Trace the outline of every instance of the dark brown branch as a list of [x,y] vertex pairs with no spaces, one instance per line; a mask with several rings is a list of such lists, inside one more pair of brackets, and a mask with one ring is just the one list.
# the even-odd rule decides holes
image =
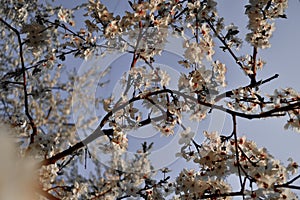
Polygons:
[[[40,167],[44,165],[48,165],[53,164],[62,158],[67,157],[65,156],[71,155],[76,151],[83,147],[89,143],[90,143],[99,137],[105,135],[110,135],[113,133],[113,129],[108,129],[100,130],[102,129],[98,127],[93,133],[84,140],[79,142],[73,146],[55,155],[50,158],[46,159],[43,161],[39,163],[38,167]],[[161,120],[164,119],[165,116],[163,115],[152,118],[148,118],[144,120],[139,122],[138,125],[141,127],[149,124],[153,121]]]
[[23,87],[24,83],[22,82],[8,81],[2,81],[4,82],[0,82],[5,85],[9,84],[22,85]]
[[[246,86],[242,87],[244,89],[249,88],[253,88],[258,87],[273,80],[274,79],[278,78],[279,76],[280,75],[276,74],[264,80],[259,81],[254,83],[252,83]],[[223,98],[227,97],[231,97],[233,94],[233,90],[230,90],[218,95],[217,97],[216,95],[215,102],[221,101],[220,100]]]
[[279,184],[274,186],[276,188],[287,188],[300,190],[300,186],[290,185],[290,184],[294,182],[300,178],[300,174],[298,175],[289,181],[283,184]]
[[196,149],[199,154],[200,154],[200,149],[202,146],[197,143],[193,138],[192,141],[192,142]]
[[235,144],[235,155],[237,164],[239,180],[241,188],[241,192],[243,192],[244,191],[242,177],[241,173],[241,169],[239,157],[239,152],[237,136],[237,127],[236,116],[234,115],[232,115],[233,127],[233,133]]
[[300,174],[298,175],[286,183],[286,184],[290,184],[294,182],[300,178]]
[[46,159],[39,164],[39,166],[53,164],[58,160],[72,154],[72,153],[90,143],[99,137],[105,135],[111,135],[111,129],[101,130],[108,121],[111,116],[116,112],[123,109],[131,103],[140,100],[146,99],[152,96],[165,93],[175,94],[184,98],[189,99],[201,105],[222,111],[223,111],[229,114],[248,119],[256,119],[285,115],[280,113],[281,112],[288,111],[300,107],[300,102],[292,103],[286,106],[281,107],[257,114],[247,114],[234,111],[223,107],[223,106],[211,104],[211,103],[201,101],[196,99],[195,97],[189,96],[179,91],[167,89],[164,89],[152,92],[146,94],[141,94],[135,97],[115,108],[111,111],[106,114],[95,131],[85,139],[79,142],[73,146],[59,153],[48,159]]
[[0,17],[0,21],[3,23],[10,29],[14,32],[16,33],[18,39],[19,47],[19,54],[21,63],[23,78],[23,83],[24,101],[25,113],[29,121],[29,123],[32,128],[32,133],[30,136],[30,144],[34,142],[34,138],[36,134],[37,136],[37,128],[33,119],[29,112],[29,103],[27,90],[26,75],[26,71],[24,59],[23,55],[22,40],[20,34],[20,33],[17,29],[13,27]]
[[199,104],[209,107],[213,109],[217,109],[218,110],[223,111],[229,114],[238,116],[239,117],[249,119],[258,119],[262,118],[275,117],[284,116],[285,114],[283,112],[295,109],[299,109],[300,103],[300,101],[289,105],[277,108],[275,108],[271,110],[259,113],[260,114],[248,114],[234,111],[223,107],[224,106],[215,105],[210,103],[204,102],[199,102]]
[[184,14],[188,9],[189,8],[184,8],[186,9],[183,9],[180,13],[175,16],[174,15],[174,20],[175,20]]
[[251,63],[252,61],[252,70],[253,74],[250,75],[251,80],[251,84],[255,84],[256,82],[256,70],[257,72],[256,65],[257,49],[257,47],[253,47],[253,52],[252,59]]
[[291,185],[287,184],[284,184],[280,185],[276,185],[273,187],[278,188],[287,188],[291,189],[300,190],[300,186]]
[[113,130],[111,129],[105,130],[97,129],[97,130],[93,132],[93,133],[83,140],[79,142],[65,150],[47,159],[46,159],[39,163],[38,167],[40,167],[44,165],[48,165],[56,163],[59,160],[69,155],[71,155],[76,151],[80,149],[86,145],[90,143],[99,137],[105,135],[110,135]]

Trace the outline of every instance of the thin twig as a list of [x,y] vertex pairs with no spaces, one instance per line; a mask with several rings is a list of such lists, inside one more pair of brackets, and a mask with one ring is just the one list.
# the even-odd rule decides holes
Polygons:
[[[225,39],[220,36],[217,32],[212,23],[207,19],[205,19],[205,20],[209,26],[213,31],[216,35],[217,37],[222,43],[228,51],[235,61],[240,67],[244,72],[244,68],[242,63],[241,62],[232,50],[228,45],[225,40]],[[248,76],[252,81],[251,76],[249,73]]]

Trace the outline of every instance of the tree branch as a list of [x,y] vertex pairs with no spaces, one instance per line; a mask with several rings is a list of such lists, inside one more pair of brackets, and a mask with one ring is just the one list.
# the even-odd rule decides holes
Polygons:
[[252,70],[253,74],[250,75],[251,80],[251,84],[255,84],[256,82],[256,70],[257,72],[256,67],[256,63],[257,51],[257,47],[253,47],[252,63]]
[[[240,181],[241,191],[242,192],[244,191],[242,178],[241,173],[239,157],[239,151],[237,137],[237,127],[236,116],[234,115],[232,115],[233,127],[233,133],[235,144],[235,155],[238,169],[239,183]],[[244,200],[244,197],[243,198]]]
[[54,164],[58,160],[68,155],[70,155],[77,150],[81,148],[90,143],[99,137],[105,135],[110,135],[112,130],[112,129],[101,130],[108,121],[111,116],[116,112],[124,108],[131,103],[139,100],[143,100],[155,95],[166,93],[175,94],[191,100],[204,106],[209,107],[212,109],[216,109],[232,115],[248,119],[257,119],[278,116],[284,116],[280,112],[288,111],[294,109],[298,108],[300,106],[300,102],[292,103],[286,106],[275,108],[271,110],[257,114],[248,114],[234,111],[223,107],[223,106],[211,104],[211,103],[201,101],[196,99],[195,97],[189,96],[179,91],[167,89],[158,90],[153,92],[149,92],[145,94],[140,94],[110,111],[105,115],[99,125],[94,132],[85,139],[79,142],[73,146],[57,154],[50,158],[43,160],[38,166]]
[[25,113],[27,117],[32,128],[32,133],[30,136],[30,144],[34,142],[34,138],[36,134],[37,136],[37,128],[35,123],[32,117],[29,112],[29,103],[27,90],[26,75],[26,71],[23,54],[22,42],[21,38],[20,33],[17,29],[13,27],[0,17],[0,21],[3,23],[10,29],[14,32],[16,33],[18,39],[19,47],[19,54],[21,63],[23,78],[23,80],[22,85],[23,83],[24,101]]
[[[276,74],[264,80],[258,81],[254,83],[250,83],[249,85],[242,87],[244,89],[249,88],[253,88],[258,87],[273,80],[274,79],[278,78],[279,76],[280,75]],[[218,95],[217,97],[216,95],[215,102],[221,101],[220,100],[223,98],[227,97],[231,97],[233,94],[233,90],[230,90]]]

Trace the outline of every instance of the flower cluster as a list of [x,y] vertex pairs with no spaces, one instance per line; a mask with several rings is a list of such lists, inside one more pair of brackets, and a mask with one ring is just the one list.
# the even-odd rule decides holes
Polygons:
[[[149,154],[147,145],[143,143],[143,148],[139,150],[135,153],[133,157],[126,154],[126,152],[115,149],[112,151],[110,151],[111,159],[105,162],[111,166],[106,169],[104,173],[105,179],[96,180],[93,183],[96,189],[95,193],[90,196],[91,198],[100,196],[104,199],[115,198],[124,196],[133,198],[142,197],[149,199],[161,199],[165,197],[174,191],[172,182],[171,184],[166,180],[159,182],[151,178],[157,174],[157,172],[153,170],[153,167],[148,157]],[[162,169],[163,173],[168,173],[168,170],[163,170]]]
[[189,145],[191,142],[195,134],[196,133],[192,132],[190,127],[186,128],[183,132],[181,132],[180,136],[181,136],[179,141],[178,141],[180,145],[184,144],[185,145]]
[[[225,64],[224,64],[219,61],[216,61],[212,63],[212,70],[207,69],[204,65],[201,65],[194,70],[191,71],[187,77],[187,75],[182,73],[178,81],[178,89],[188,93],[192,95],[197,94],[199,99],[211,102],[214,98],[219,92],[221,88],[226,86],[225,76],[226,70]],[[186,63],[182,61],[178,62],[181,63],[185,64]]]
[[[231,24],[225,27],[225,28],[227,32],[225,36],[224,35],[224,40],[228,41],[227,42],[228,47],[233,48],[231,47],[236,47],[237,50],[239,50],[242,45],[242,40],[238,37],[237,36],[238,32],[239,33],[238,27],[233,24]],[[217,30],[221,28],[218,28],[220,22],[217,22]]]
[[[298,92],[291,88],[288,88],[280,90],[275,90],[273,95],[269,95],[270,100],[273,104],[271,105],[273,109],[274,108],[279,108],[283,106],[288,106],[292,104],[292,105],[298,102],[299,102],[300,96]],[[300,132],[300,109],[298,108],[288,111],[289,119],[285,125],[284,128],[286,129],[290,129]]]
[[33,48],[34,49],[38,49],[43,46],[46,46],[50,41],[49,42],[50,35],[45,26],[35,22],[32,22],[34,23],[24,25],[21,32],[27,34],[27,45]]
[[200,30],[201,32],[202,37],[199,40],[199,42],[192,42],[187,40],[183,45],[184,49],[185,47],[186,49],[184,53],[184,56],[189,62],[193,64],[198,63],[196,64],[201,64],[204,58],[206,57],[207,60],[211,61],[214,54],[214,42],[209,32],[208,26],[207,24],[203,24]]
[[[295,199],[295,195],[288,189],[282,189],[277,186],[285,184],[290,175],[294,174],[298,167],[298,164],[291,159],[289,159],[290,163],[286,167],[267,152],[265,148],[258,148],[256,144],[252,141],[247,140],[244,136],[235,140],[231,139],[228,143],[223,135],[222,137],[216,132],[209,133],[204,131],[204,136],[207,138],[201,145],[197,147],[197,152],[193,151],[191,143],[184,143],[180,153],[176,154],[187,160],[191,160],[202,167],[199,172],[192,170],[183,170],[177,178],[176,183],[180,186],[176,193],[187,199],[195,196],[199,198],[206,195],[215,194],[219,192],[223,193],[227,193],[231,191],[231,188],[224,181],[227,176],[233,174],[247,178],[251,189],[248,195],[252,197],[255,194],[260,197],[268,198],[269,197],[279,198],[285,196],[292,197],[289,199]],[[257,190],[253,185],[257,185]],[[238,160],[235,158],[238,154]],[[213,187],[209,186],[216,185]]]
[[63,22],[70,24],[71,26],[75,26],[75,21],[73,19],[73,10],[67,9],[65,9],[61,8],[58,13],[58,19]]
[[57,179],[59,169],[56,163],[51,165],[45,166],[40,169],[39,172],[39,180],[42,185],[43,188],[48,189],[52,187],[55,182],[56,177]]
[[245,87],[246,88],[241,87],[237,89],[232,91],[232,93],[233,93],[231,97],[233,100],[227,102],[227,105],[230,109],[235,110],[240,110],[247,113],[253,113],[257,111],[257,109],[261,108],[262,110],[262,100],[260,95],[259,92],[256,91],[255,88]]
[[270,22],[271,21],[276,18],[285,17],[284,12],[288,5],[286,0],[279,0],[281,1],[274,0],[270,1],[266,0],[250,0],[250,4],[246,6],[246,12],[245,12],[248,16],[249,20],[248,24],[248,28],[251,32],[247,34],[246,39],[249,43],[258,48],[262,48],[262,49],[270,47],[270,43],[269,40],[275,28],[275,24]]
[[216,7],[217,3],[213,0],[210,0],[206,1],[202,1],[204,2],[198,1],[194,1],[188,2],[187,6],[188,10],[185,21],[193,21],[195,24],[204,19],[207,19],[212,16],[216,16],[217,14]]
[[[204,197],[205,197],[205,195],[215,194],[216,195],[230,192],[231,190],[230,186],[225,181],[219,180],[215,178],[209,179],[207,179],[201,175],[201,172],[198,172],[194,170],[191,170],[183,169],[180,173],[178,177],[176,179],[176,189],[175,193],[180,196],[180,198],[185,200],[194,199],[200,199]],[[231,197],[228,197],[224,199],[231,199]]]
[[93,1],[95,0],[90,0],[87,9],[88,7],[88,13],[85,15],[89,15],[94,19],[95,19],[97,23],[99,23],[108,24],[113,18],[113,14],[109,12],[108,11],[105,5],[101,3],[100,2],[99,0]]
[[212,79],[215,84],[221,87],[225,87],[226,85],[226,79],[225,75],[226,71],[226,67],[225,64],[224,64],[217,60],[218,61],[216,61],[212,64],[213,68],[213,70]]

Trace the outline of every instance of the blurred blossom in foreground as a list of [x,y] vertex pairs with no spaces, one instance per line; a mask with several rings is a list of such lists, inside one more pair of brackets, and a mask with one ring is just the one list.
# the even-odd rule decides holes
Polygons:
[[0,179],[0,199],[5,200],[30,200],[37,199],[34,192],[34,188],[36,188],[34,184],[33,163],[28,161],[28,159],[24,160],[20,154],[18,154],[17,148],[15,144],[14,135],[14,130],[9,126],[1,123],[0,126]]

